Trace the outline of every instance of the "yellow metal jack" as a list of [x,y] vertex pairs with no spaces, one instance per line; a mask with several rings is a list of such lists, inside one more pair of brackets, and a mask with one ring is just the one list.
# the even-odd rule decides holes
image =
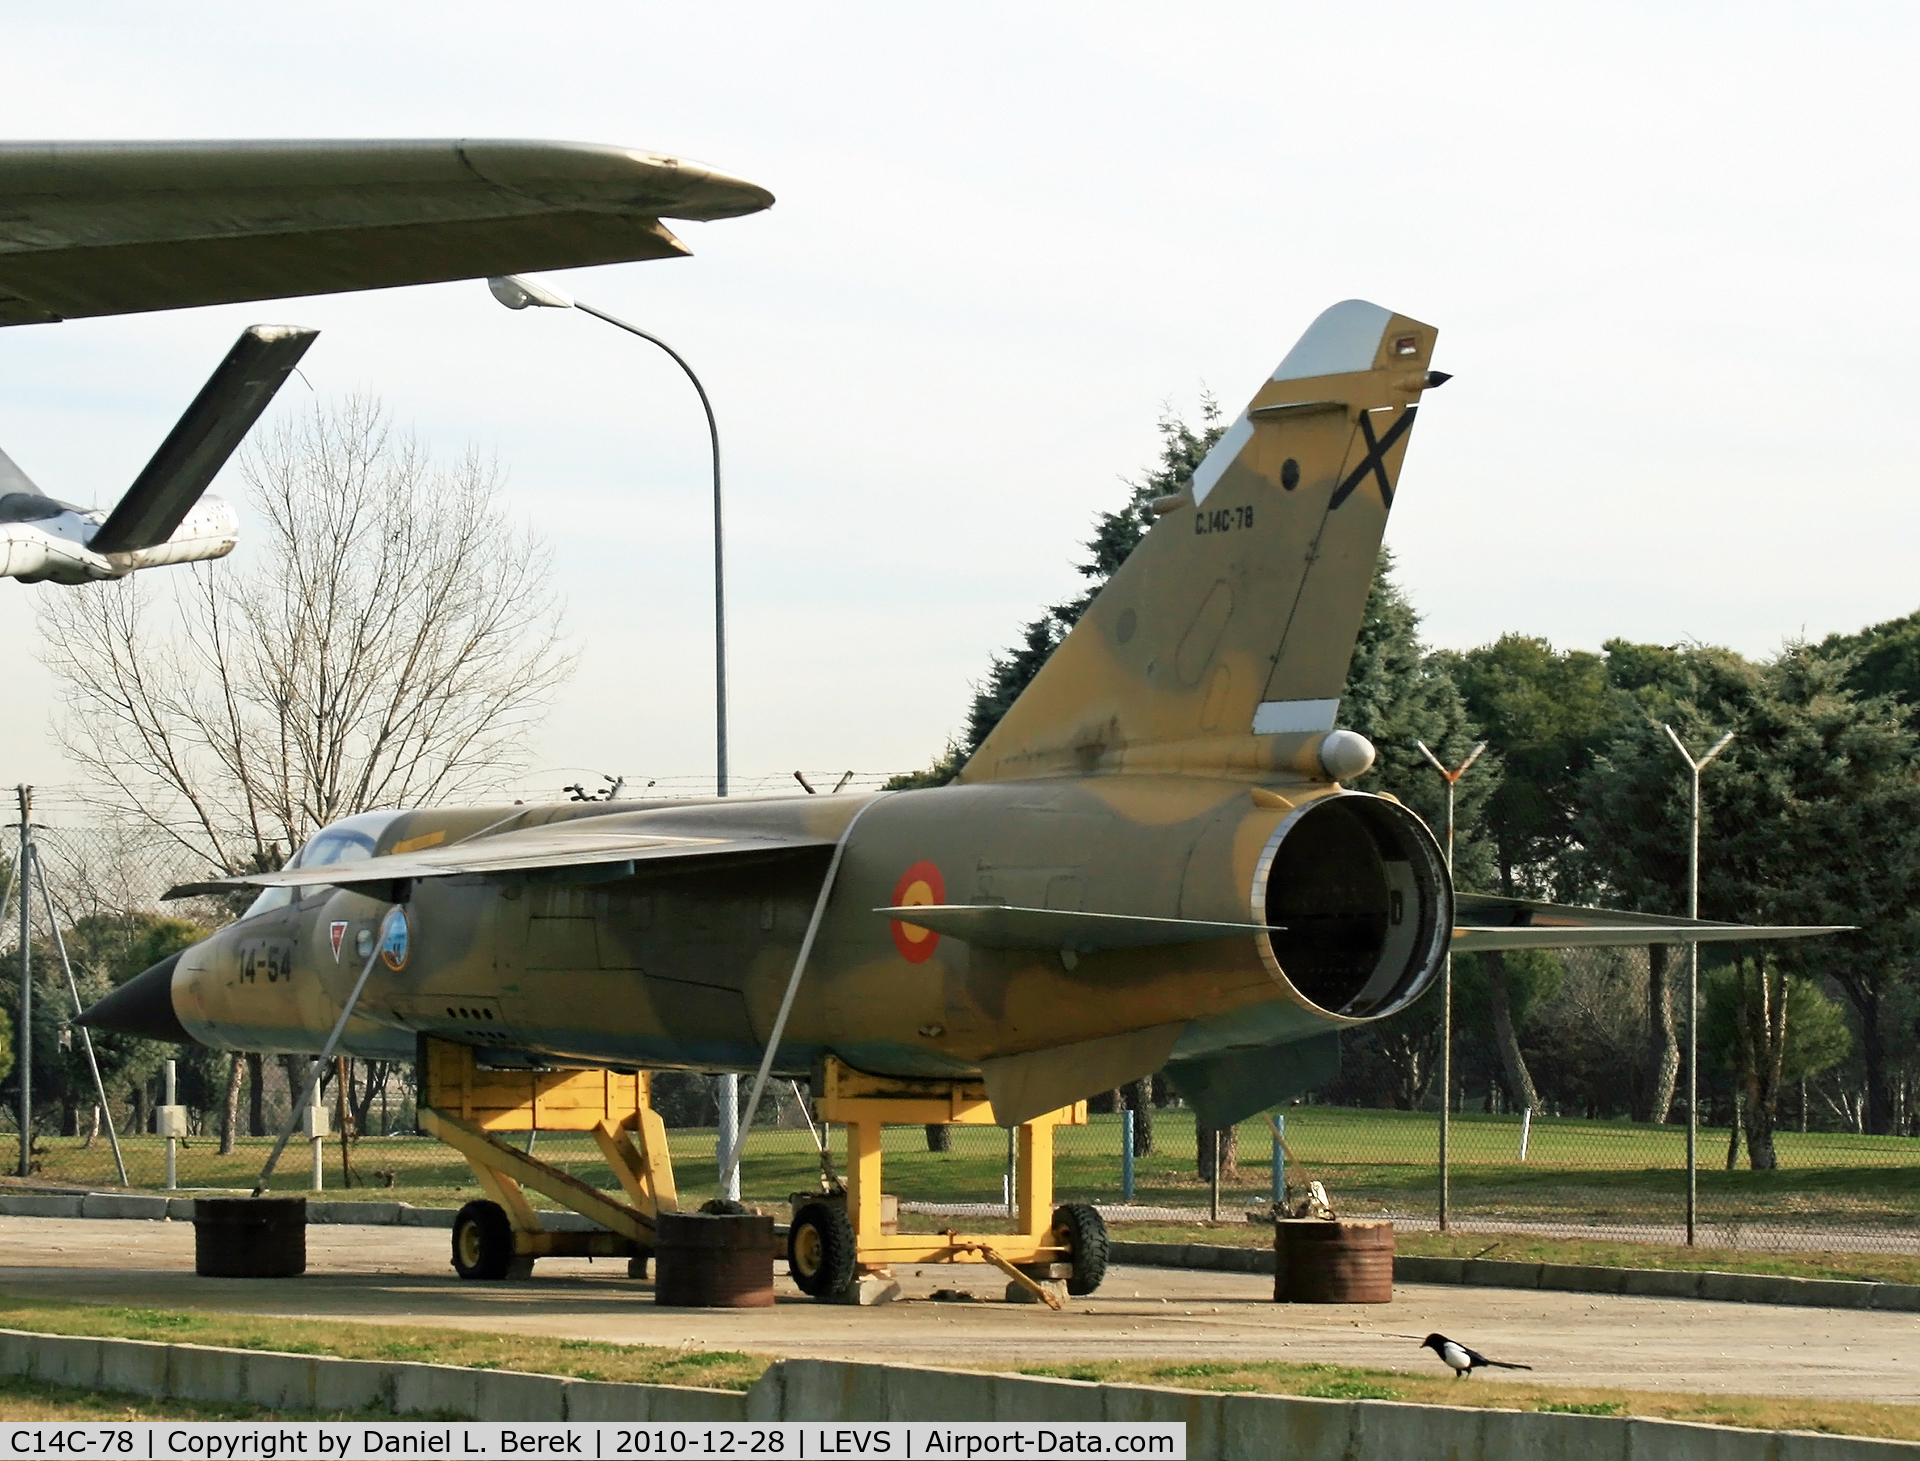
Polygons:
[[881,1077],[859,1072],[829,1055],[815,1103],[818,1119],[847,1126],[848,1154],[844,1194],[796,1194],[789,1236],[789,1273],[804,1292],[821,1299],[840,1299],[855,1288],[862,1274],[885,1274],[894,1263],[992,1263],[1013,1273],[1018,1283],[1058,1307],[1054,1296],[1038,1286],[1046,1280],[1065,1279],[1070,1293],[1090,1294],[1104,1277],[1108,1249],[1104,1222],[1089,1204],[1053,1204],[1053,1148],[1055,1127],[1087,1123],[1084,1101],[1041,1115],[1016,1127],[1014,1194],[1019,1231],[1011,1235],[907,1234],[886,1231],[882,1207],[883,1174],[882,1133],[884,1125],[997,1125],[982,1081]]
[[[461,1153],[472,1169],[486,1199],[466,1204],[457,1215],[453,1238],[453,1262],[462,1279],[525,1278],[542,1256],[628,1257],[630,1273],[640,1276],[652,1252],[655,1213],[679,1210],[664,1124],[651,1106],[649,1075],[605,1070],[493,1070],[478,1066],[469,1047],[425,1036],[420,1047],[420,1127]],[[499,1138],[497,1132],[586,1131],[594,1137],[629,1200],[624,1203]],[[528,1188],[597,1223],[601,1231],[576,1232],[547,1229],[526,1194]]]

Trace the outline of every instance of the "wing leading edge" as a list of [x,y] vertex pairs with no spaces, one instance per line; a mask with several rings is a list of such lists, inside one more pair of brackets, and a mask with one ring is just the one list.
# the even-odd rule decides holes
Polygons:
[[770,207],[773,195],[751,183],[684,160],[618,147],[542,140],[364,140],[360,141],[0,142],[0,326],[368,289],[686,255],[689,251],[659,220],[729,218]]
[[177,886],[164,896],[174,898],[249,888],[354,886],[463,875],[510,876],[574,869],[607,869],[624,876],[626,865],[679,859],[735,857],[833,847],[835,838],[772,828],[716,830],[716,835],[685,834],[606,825],[609,818],[599,817],[474,837],[428,850],[386,854],[356,861],[287,869]]
[[1557,904],[1491,895],[1456,893],[1456,923],[1451,948],[1456,953],[1535,948],[1568,948],[1763,941],[1819,936],[1849,931],[1850,926],[1772,926],[1750,925]]

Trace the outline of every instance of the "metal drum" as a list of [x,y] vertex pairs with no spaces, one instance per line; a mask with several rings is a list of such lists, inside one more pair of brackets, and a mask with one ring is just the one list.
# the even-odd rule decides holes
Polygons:
[[1299,1303],[1388,1303],[1392,1298],[1394,1239],[1391,1222],[1336,1221],[1305,1219],[1278,1221],[1275,1240],[1275,1301]]
[[773,1274],[775,1251],[774,1224],[772,1216],[664,1212],[657,1215],[655,1233],[655,1303],[680,1307],[759,1307],[774,1305]]
[[201,1276],[282,1278],[303,1275],[306,1265],[306,1197],[264,1197],[260,1198],[200,1198],[195,1201],[194,1219],[196,1272]]

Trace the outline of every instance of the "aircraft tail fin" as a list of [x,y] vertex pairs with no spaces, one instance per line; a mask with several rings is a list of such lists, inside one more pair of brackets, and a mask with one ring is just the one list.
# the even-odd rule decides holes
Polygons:
[[105,555],[152,547],[168,541],[274,396],[319,332],[302,327],[257,325],[246,329],[88,544],[90,551]]
[[962,771],[962,782],[1116,770],[1279,771],[1301,764],[1332,728],[1421,393],[1447,378],[1428,370],[1437,331],[1365,300],[1334,304],[1317,318],[1194,473],[1191,491],[1155,503],[1159,519]]

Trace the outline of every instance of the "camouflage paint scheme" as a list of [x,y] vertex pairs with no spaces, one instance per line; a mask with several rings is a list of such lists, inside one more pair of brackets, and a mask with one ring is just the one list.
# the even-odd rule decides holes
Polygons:
[[[984,1075],[997,1118],[1007,1125],[1164,1067],[1208,1122],[1234,1121],[1327,1079],[1337,1063],[1337,1030],[1391,1014],[1424,991],[1440,968],[1457,920],[1444,860],[1427,828],[1390,798],[1345,791],[1335,777],[1365,771],[1372,749],[1333,721],[1436,337],[1432,327],[1357,300],[1322,314],[1196,473],[1194,490],[1157,504],[1158,521],[952,786],[887,794],[370,813],[338,828],[363,840],[357,861],[313,865],[341,851],[320,834],[292,870],[247,879],[281,900],[190,948],[168,974],[173,1010],[192,1037],[219,1048],[317,1051],[360,972],[391,898],[405,899],[405,960],[379,959],[345,1041],[354,1053],[407,1057],[422,1033],[476,1046],[485,1061],[751,1070],[761,1058],[836,845],[845,844],[774,1069],[800,1076],[827,1053],[878,1075]],[[1526,923],[1525,910],[1502,904],[1480,922]],[[1589,936],[1646,943],[1642,928]]]

